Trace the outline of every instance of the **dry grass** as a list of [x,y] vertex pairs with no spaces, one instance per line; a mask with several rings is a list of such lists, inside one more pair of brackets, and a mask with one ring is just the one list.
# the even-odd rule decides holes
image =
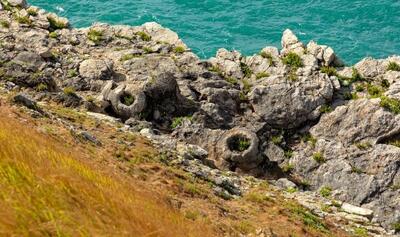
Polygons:
[[132,179],[124,180],[117,176],[103,172],[99,172],[100,168],[82,158],[81,154],[66,149],[61,143],[37,133],[17,122],[11,122],[10,118],[0,115],[0,210],[0,236],[7,236],[217,236],[204,223],[189,221],[180,214],[170,209],[162,200],[162,195],[149,193],[136,189]]

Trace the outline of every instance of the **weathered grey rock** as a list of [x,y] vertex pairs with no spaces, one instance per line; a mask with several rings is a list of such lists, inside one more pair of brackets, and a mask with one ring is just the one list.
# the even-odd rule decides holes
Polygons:
[[317,109],[320,106],[330,102],[333,95],[334,88],[331,82],[327,76],[322,74],[316,74],[316,75],[304,77],[301,76],[297,81],[293,82],[285,80],[283,77],[271,76],[268,81],[263,84],[257,85],[250,94],[250,101],[254,108],[255,113],[263,119],[268,124],[275,127],[290,128],[296,127],[309,120],[317,119],[320,113]]
[[13,59],[13,63],[14,62],[20,65],[25,68],[26,68],[35,72],[39,70],[39,68],[43,67],[45,63],[42,57],[36,53],[24,51],[20,53]]
[[325,45],[319,45],[315,42],[314,41],[310,41],[307,45],[307,53],[312,55],[316,57],[320,62],[323,66],[340,66],[343,64],[340,59],[336,56],[333,49],[332,48]]
[[400,132],[400,117],[391,112],[386,110],[379,105],[380,100],[378,99],[368,100],[366,99],[352,100],[348,105],[338,107],[332,112],[324,115],[318,124],[311,129],[312,136],[329,140],[337,140],[343,144],[348,145],[362,141],[373,144],[386,137]]
[[296,184],[295,184],[286,178],[280,178],[282,179],[278,179],[275,183],[275,185],[282,188],[282,189],[297,188]]
[[348,212],[346,213],[354,214],[365,217],[370,218],[372,218],[373,214],[373,210],[363,208],[352,205],[348,203],[343,203],[341,207],[343,211]]
[[218,49],[217,53],[215,58],[211,58],[210,61],[214,66],[223,72],[225,76],[240,79],[244,77],[244,75],[241,69],[240,64],[242,56],[241,55],[238,51],[229,51],[225,49]]
[[[145,110],[147,104],[146,100],[146,96],[143,91],[138,88],[132,87],[122,84],[110,92],[109,91],[108,99],[112,106],[114,112],[119,116],[124,119],[126,119],[137,116]],[[126,98],[129,97],[134,101],[130,104],[126,104]]]
[[79,67],[79,72],[82,77],[85,78],[93,80],[108,80],[112,79],[113,73],[114,73],[113,68],[114,65],[112,61],[107,59],[103,60],[99,59],[89,59],[82,62]]
[[179,155],[183,157],[185,159],[197,159],[202,160],[208,157],[208,152],[202,148],[196,145],[180,143],[178,143],[176,148]]
[[27,3],[26,0],[7,0],[10,5],[15,7],[19,6],[20,7],[25,8],[27,7]]
[[387,66],[387,64],[382,60],[376,60],[369,57],[370,58],[365,58],[361,61],[354,65],[354,67],[363,77],[368,78],[373,78],[381,74],[384,74],[386,70]]
[[149,22],[142,25],[143,29],[152,37],[152,40],[157,41],[164,42],[177,46],[181,46],[186,48],[186,46],[176,33],[167,28],[163,28],[162,26],[155,22]]
[[271,142],[269,142],[266,149],[265,150],[265,155],[268,157],[269,161],[277,162],[279,164],[283,163],[285,161],[285,157],[284,150],[278,146]]
[[285,55],[290,52],[293,52],[299,55],[303,55],[304,53],[304,47],[303,43],[300,42],[297,37],[290,29],[286,29],[283,33],[283,35],[281,41],[282,48],[283,48],[281,52],[282,55]]
[[26,94],[22,93],[15,96],[14,97],[14,102],[21,104],[26,107],[33,110],[37,111],[41,113],[43,112],[41,108],[38,105],[36,101],[35,101]]
[[218,153],[218,157],[215,157],[217,166],[225,169],[231,167],[238,167],[244,170],[248,170],[253,169],[263,161],[263,157],[260,155],[259,146],[259,140],[256,134],[246,129],[239,128],[235,128],[225,133],[220,141],[217,145]]

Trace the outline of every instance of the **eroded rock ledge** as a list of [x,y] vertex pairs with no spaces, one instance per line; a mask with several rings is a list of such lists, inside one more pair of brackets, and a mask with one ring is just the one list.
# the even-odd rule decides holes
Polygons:
[[[194,160],[204,166],[187,166],[187,170],[199,173],[198,167],[210,173],[214,169],[252,175],[259,178],[277,180],[277,184],[292,191],[298,190],[300,198],[305,190],[317,191],[323,196],[362,207],[342,206],[350,214],[361,214],[362,220],[376,227],[382,226],[392,234],[400,226],[400,56],[393,56],[383,59],[366,58],[351,67],[345,66],[331,48],[312,41],[305,45],[289,30],[283,31],[282,48],[266,47],[257,55],[245,56],[236,51],[219,50],[214,58],[202,61],[180,40],[177,34],[153,22],[138,26],[114,26],[97,23],[89,28],[81,29],[71,28],[68,20],[35,7],[29,7],[24,0],[2,0],[0,6],[0,84],[9,91],[22,91],[41,102],[56,102],[64,106],[85,109],[95,116],[102,114],[120,119],[127,129],[140,132],[168,149],[176,150],[186,165]],[[240,190],[232,189],[234,195],[240,195]]]

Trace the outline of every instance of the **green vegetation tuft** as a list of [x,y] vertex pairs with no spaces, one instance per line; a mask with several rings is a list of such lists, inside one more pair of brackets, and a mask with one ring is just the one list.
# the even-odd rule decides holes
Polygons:
[[354,228],[353,232],[354,232],[355,237],[368,237],[369,235],[367,229],[366,229],[362,227],[356,227],[358,228]]
[[392,224],[393,230],[394,228],[395,233],[400,233],[400,222],[395,222],[397,223]]
[[282,171],[286,173],[289,173],[293,171],[294,169],[294,165],[289,163],[287,164],[282,167]]
[[249,140],[245,138],[239,138],[238,145],[238,150],[242,152],[243,151],[247,150],[250,146],[251,144]]
[[349,92],[345,92],[343,96],[344,99],[347,100],[355,100],[359,98],[357,94],[358,93],[352,92],[354,93]]
[[103,31],[94,29],[90,29],[87,35],[88,39],[97,45],[97,44],[101,43],[102,40],[103,42]]
[[226,77],[225,80],[233,85],[234,85],[238,84],[238,80],[232,77]]
[[142,31],[135,33],[144,41],[149,41],[151,40],[151,36],[146,33]]
[[68,25],[64,22],[57,19],[51,16],[48,16],[47,18],[50,25],[50,28],[53,30],[63,29],[68,27]]
[[185,52],[186,51],[184,47],[182,46],[178,46],[174,48],[174,53],[179,54],[181,54]]
[[313,154],[313,158],[317,163],[321,164],[325,162],[326,161],[322,153],[321,152],[317,152]]
[[395,114],[400,114],[400,100],[392,98],[387,97],[385,96],[381,96],[381,99],[380,106],[384,108],[389,110],[390,111]]
[[126,94],[122,96],[121,100],[124,105],[129,106],[133,104],[135,100],[135,99],[132,95]]
[[358,149],[362,150],[366,150],[372,147],[372,144],[368,142],[360,143],[362,142],[358,143],[355,144]]
[[266,72],[261,72],[256,74],[256,79],[258,80],[264,78],[266,78],[270,76],[270,74]]
[[184,119],[192,120],[192,117],[191,116],[188,116],[184,117],[175,117],[172,121],[172,123],[170,127],[173,129],[174,129],[183,124]]
[[375,85],[369,84],[367,86],[367,90],[368,94],[372,97],[370,98],[377,98],[381,96],[382,96],[382,95],[384,91],[381,87]]
[[242,62],[240,62],[240,66],[242,73],[243,71],[244,76],[248,78],[251,77],[252,73],[253,73],[249,66],[246,64]]
[[54,32],[50,32],[49,35],[49,37],[54,39],[58,38],[58,33],[53,31]]
[[387,68],[387,71],[400,71],[400,65],[395,62],[390,62]]
[[27,13],[31,16],[37,16],[38,15],[38,11],[36,9],[32,8],[28,8],[27,11]]
[[299,68],[303,66],[303,63],[300,56],[293,52],[289,52],[282,60],[282,62],[286,65],[287,65],[292,68],[296,68],[295,69]]
[[322,197],[327,198],[331,196],[332,190],[331,188],[327,186],[323,186],[320,190],[319,192]]
[[30,20],[29,15],[27,16],[17,16],[15,17],[16,21],[20,24],[24,24],[31,25],[32,21]]
[[10,27],[10,23],[8,21],[4,20],[0,20],[0,26],[4,28],[9,28]]
[[305,208],[295,204],[291,204],[289,207],[290,211],[296,216],[303,221],[303,223],[313,229],[326,233],[330,232],[329,231],[328,227],[323,223],[321,219],[308,210],[305,209]]
[[122,62],[130,60],[134,58],[140,57],[140,54],[125,54],[127,55],[123,55],[120,59],[121,62],[122,60]]
[[48,89],[48,88],[47,84],[41,83],[38,85],[37,84],[36,91],[42,92],[40,91],[47,91]]
[[327,74],[329,76],[337,76],[337,72],[336,68],[328,66],[323,66],[320,71],[323,73]]
[[332,107],[329,105],[322,105],[320,109],[318,110],[322,113],[327,113],[332,112]]
[[65,95],[75,95],[75,89],[72,87],[65,87],[63,91]]

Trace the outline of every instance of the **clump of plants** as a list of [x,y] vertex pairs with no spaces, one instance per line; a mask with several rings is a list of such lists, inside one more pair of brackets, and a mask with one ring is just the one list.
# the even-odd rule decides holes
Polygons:
[[321,164],[325,162],[326,161],[322,153],[321,152],[317,152],[313,154],[313,158],[317,163]]
[[135,100],[133,96],[129,94],[125,94],[121,96],[121,101],[124,105],[129,106],[133,104]]
[[182,46],[178,46],[174,48],[174,53],[179,54],[181,54],[185,52],[186,51],[184,47]]
[[282,60],[282,61],[284,64],[289,66],[289,67],[297,69],[303,66],[303,63],[300,56],[297,54],[293,52],[289,52]]
[[55,31],[49,33],[49,37],[54,39],[58,38],[58,36],[57,32],[53,32]]
[[70,79],[71,78],[78,76],[78,74],[76,70],[74,69],[70,69],[67,71],[67,75]]
[[400,71],[400,65],[395,62],[389,62],[387,69],[387,71]]
[[72,87],[65,87],[63,91],[65,95],[75,95],[75,89]]
[[42,92],[40,91],[47,91],[48,89],[48,88],[47,84],[41,83],[38,85],[37,84],[36,91]]
[[265,78],[270,76],[270,74],[266,72],[261,72],[256,74],[256,79],[258,80],[262,78]]
[[123,55],[120,59],[121,62],[122,60],[122,62],[130,60],[134,58],[140,57],[140,55],[138,54],[125,54],[127,55]]
[[37,9],[31,7],[27,9],[27,13],[31,16],[37,16],[38,14],[38,13]]
[[0,26],[4,28],[9,28],[10,27],[10,23],[8,21],[4,20],[0,20]]
[[252,71],[248,65],[242,62],[240,62],[240,66],[242,73],[243,71],[244,76],[248,78],[251,77],[252,73]]
[[234,85],[238,84],[238,80],[232,77],[226,77],[225,80],[233,85]]
[[368,94],[372,97],[370,98],[377,98],[381,96],[383,94],[384,90],[380,87],[375,85],[369,84],[367,86],[367,90]]
[[149,41],[151,40],[151,36],[146,33],[142,31],[135,33],[144,41]]
[[329,76],[337,76],[337,72],[336,68],[328,66],[323,66],[320,71],[323,73],[327,74]]
[[230,138],[228,141],[229,148],[233,151],[237,151],[242,152],[248,149],[251,145],[251,143],[249,139],[243,136],[237,136]]
[[192,118],[191,116],[187,116],[185,117],[175,117],[172,121],[171,125],[169,126],[173,129],[174,129],[183,124],[185,118],[186,119],[191,120]]
[[394,113],[395,114],[400,114],[400,100],[392,98],[390,98],[386,96],[381,96],[381,99],[380,106]]
[[321,196],[327,198],[331,196],[332,190],[331,188],[327,186],[323,186],[320,190],[319,192]]
[[17,22],[20,24],[32,25],[30,24],[32,23],[29,17],[29,15],[25,16],[20,16],[18,15],[15,17]]
[[332,111],[332,107],[329,105],[322,105],[319,110],[321,113],[328,113]]
[[343,96],[344,99],[347,100],[355,100],[359,98],[357,94],[358,93],[352,92],[354,93],[349,92],[345,92]]
[[57,19],[56,18],[52,16],[48,16],[47,18],[50,25],[50,27],[53,31],[56,30],[61,29],[68,28],[68,26],[64,21]]
[[103,40],[103,31],[94,29],[92,29],[94,28],[90,29],[87,35],[88,39],[97,45],[98,44]]

